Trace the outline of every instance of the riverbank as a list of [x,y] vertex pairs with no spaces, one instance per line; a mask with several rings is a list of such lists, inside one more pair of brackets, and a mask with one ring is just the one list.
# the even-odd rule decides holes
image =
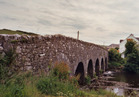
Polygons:
[[45,75],[38,76],[34,76],[29,72],[27,73],[21,73],[17,75],[12,76],[12,77],[3,83],[0,84],[0,97],[44,97],[53,96],[70,97],[104,97],[119,97],[115,94],[110,92],[105,91],[107,90],[98,89],[97,91],[95,90],[86,90],[80,89],[78,84],[77,84],[75,79],[74,78],[71,80],[60,80],[56,77],[52,76],[43,76]]
[[95,79],[95,78],[91,80],[91,84],[89,85],[87,85],[81,88],[86,89],[93,89],[98,90],[96,89],[101,89],[105,90],[110,91],[120,96],[129,97],[139,97],[139,81],[138,77],[139,75],[135,74],[129,74],[122,71],[121,73],[119,69],[118,72],[112,71],[108,71],[103,73],[103,75],[102,75],[97,79]]

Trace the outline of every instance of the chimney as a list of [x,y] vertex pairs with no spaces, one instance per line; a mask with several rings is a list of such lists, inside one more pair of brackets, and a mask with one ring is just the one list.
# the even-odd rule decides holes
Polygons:
[[77,33],[77,40],[79,40],[79,30]]
[[130,34],[130,36],[134,36],[134,34]]

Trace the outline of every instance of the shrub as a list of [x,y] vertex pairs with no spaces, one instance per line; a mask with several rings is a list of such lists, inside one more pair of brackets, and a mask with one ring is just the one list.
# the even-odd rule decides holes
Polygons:
[[59,96],[66,96],[64,95],[68,96],[71,96],[73,92],[77,90],[76,89],[75,86],[67,81],[68,82],[61,82],[56,78],[58,77],[46,77],[41,79],[40,79],[37,84],[38,85],[36,85],[38,90],[42,92],[41,93],[48,95]]
[[35,84],[36,84],[37,77],[36,79],[36,77],[31,75],[31,72],[27,72],[23,73],[24,72],[20,73],[17,75],[17,74],[12,76],[5,84],[0,84],[0,97],[45,97],[44,95],[40,94],[40,93],[37,89]]
[[112,48],[112,49],[109,50],[109,59],[110,63],[111,61],[120,62],[122,60],[121,56],[117,50]]
[[5,53],[4,57],[3,55],[0,55],[0,84],[2,82],[3,83],[5,79],[12,75],[13,71],[12,70],[12,66],[14,63],[16,55],[14,51],[15,50],[10,49],[9,51],[5,52]]
[[7,97],[24,97],[25,95],[24,88],[25,84],[24,86],[24,81],[21,77],[17,76],[13,76],[11,79],[7,80],[5,84],[3,84],[4,86],[2,91],[4,96]]
[[90,76],[86,76],[85,79],[85,84],[90,84],[91,82],[91,77]]
[[73,84],[77,87],[79,84],[78,83],[79,77],[77,76],[70,76],[69,78],[69,82]]
[[109,65],[111,67],[118,67],[122,66],[122,64],[118,62],[110,62]]
[[53,73],[54,76],[58,76],[59,79],[68,79],[69,75],[69,67],[66,63],[62,62],[58,63],[58,62],[54,64]]
[[124,70],[128,72],[137,73],[139,73],[139,66],[135,64],[131,63],[126,63]]
[[112,48],[112,49],[109,50],[109,64],[108,65],[110,69],[111,67],[111,69],[120,67],[125,64],[125,59],[123,59],[117,50]]
[[97,77],[96,73],[94,73],[93,77],[97,79],[98,79],[98,75]]

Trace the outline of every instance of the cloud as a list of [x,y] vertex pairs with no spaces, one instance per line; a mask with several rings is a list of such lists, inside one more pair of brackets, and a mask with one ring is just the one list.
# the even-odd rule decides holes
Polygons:
[[121,38],[126,37],[131,33],[135,34],[135,36],[139,36],[138,31],[138,27],[139,15],[138,11],[139,9],[139,5],[138,7],[139,1],[137,0],[84,0],[23,0],[0,0],[0,13],[0,28],[7,28],[15,30],[19,29],[20,30],[29,31],[37,33],[44,35],[45,34],[61,34],[72,37],[76,38],[77,34],[76,36],[78,29],[80,32],[80,39],[85,41],[92,42],[99,44],[104,44],[118,43]]

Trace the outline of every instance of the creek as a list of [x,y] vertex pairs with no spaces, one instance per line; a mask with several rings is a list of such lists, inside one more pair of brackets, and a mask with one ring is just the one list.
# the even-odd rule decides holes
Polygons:
[[134,74],[122,72],[117,72],[119,73],[113,73],[109,76],[107,80],[111,82],[115,82],[116,84],[109,86],[108,85],[105,89],[108,91],[114,92],[115,93],[120,96],[129,97],[139,97],[139,74]]

